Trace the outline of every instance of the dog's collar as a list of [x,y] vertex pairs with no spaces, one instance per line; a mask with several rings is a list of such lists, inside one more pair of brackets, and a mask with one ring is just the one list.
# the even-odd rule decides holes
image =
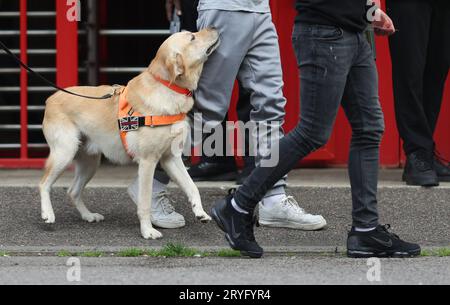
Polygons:
[[176,85],[153,74],[151,75],[160,83],[173,91],[186,96],[188,97],[192,97],[193,96],[193,92],[190,90]]

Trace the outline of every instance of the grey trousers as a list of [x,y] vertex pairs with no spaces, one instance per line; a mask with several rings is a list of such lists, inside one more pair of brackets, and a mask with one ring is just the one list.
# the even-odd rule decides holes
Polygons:
[[[212,127],[223,120],[229,108],[232,91],[236,78],[240,81],[242,87],[251,93],[250,103],[252,104],[252,110],[250,114],[250,121],[256,123],[259,128],[259,134],[255,136],[254,140],[260,143],[268,138],[269,133],[278,141],[283,135],[282,126],[284,122],[286,100],[283,95],[283,80],[278,37],[270,12],[265,14],[216,10],[199,11],[199,17],[197,24],[199,30],[209,27],[215,27],[220,31],[221,39],[221,45],[206,63],[195,97],[196,101],[193,112],[202,113],[203,123]],[[284,194],[285,178],[282,178],[266,195]],[[261,157],[259,154],[255,157],[259,165]],[[267,132],[262,131],[264,128]]]
[[[271,140],[280,140],[284,135],[282,127],[284,121],[286,100],[283,95],[283,81],[278,36],[270,13],[263,14],[259,13],[240,12],[217,10],[199,11],[199,17],[197,24],[199,30],[209,27],[214,27],[219,30],[221,37],[221,44],[205,65],[199,86],[195,93],[195,105],[191,114],[191,118],[198,117],[194,114],[201,114],[202,120],[202,125],[212,129],[220,124],[225,118],[230,106],[230,102],[234,84],[237,78],[240,82],[242,87],[251,93],[250,102],[253,107],[249,119],[258,126],[265,126],[259,129],[259,133],[254,135],[254,140],[258,142],[265,141],[270,133]],[[285,194],[286,178],[282,178],[267,192],[267,196]],[[256,159],[259,165],[262,156],[257,154]]]

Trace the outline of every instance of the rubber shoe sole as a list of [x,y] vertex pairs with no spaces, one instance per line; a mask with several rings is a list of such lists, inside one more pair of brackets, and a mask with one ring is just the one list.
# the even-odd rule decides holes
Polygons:
[[305,231],[318,231],[324,229],[327,225],[326,221],[313,224],[300,224],[296,222],[288,221],[283,221],[281,220],[275,221],[259,219],[259,224],[262,226],[276,228],[286,228]]
[[439,179],[438,179],[431,177],[425,177],[427,178],[421,177],[413,177],[405,175],[403,177],[403,181],[406,182],[407,185],[412,186],[432,187],[436,187],[439,186]]
[[232,249],[236,251],[240,251],[240,252],[242,256],[246,256],[252,258],[261,258],[263,254],[264,253],[258,253],[246,251],[240,249],[235,245],[226,229],[225,228],[222,221],[215,208],[213,207],[211,211],[211,215],[212,219],[216,222],[217,226],[225,233],[225,238],[229,244],[229,245]]
[[357,250],[347,250],[347,257],[352,258],[370,258],[374,257],[379,258],[411,258],[420,256],[421,252],[421,251],[420,247],[419,249],[407,252],[376,252]]

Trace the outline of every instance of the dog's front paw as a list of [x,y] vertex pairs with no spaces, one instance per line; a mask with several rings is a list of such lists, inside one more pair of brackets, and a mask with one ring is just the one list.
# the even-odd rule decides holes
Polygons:
[[104,216],[100,215],[102,214],[93,213],[89,213],[89,214],[82,215],[82,219],[87,222],[92,223],[96,222],[96,223],[100,222],[104,220]]
[[213,219],[205,212],[201,212],[203,213],[200,213],[196,215],[196,219],[202,222],[203,223],[208,223]]
[[54,224],[56,219],[55,215],[53,211],[42,211],[41,216],[45,223],[50,224]]
[[154,240],[162,238],[163,236],[160,232],[155,229],[154,228],[145,226],[141,228],[141,233],[143,238],[148,240],[150,239]]

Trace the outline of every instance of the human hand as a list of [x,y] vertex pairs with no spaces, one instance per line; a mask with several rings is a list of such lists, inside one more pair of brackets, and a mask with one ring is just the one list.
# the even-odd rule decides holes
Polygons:
[[389,36],[395,33],[396,31],[394,24],[392,20],[384,11],[379,8],[378,8],[375,13],[375,18],[372,24],[374,28],[375,33],[378,35],[385,36]]

